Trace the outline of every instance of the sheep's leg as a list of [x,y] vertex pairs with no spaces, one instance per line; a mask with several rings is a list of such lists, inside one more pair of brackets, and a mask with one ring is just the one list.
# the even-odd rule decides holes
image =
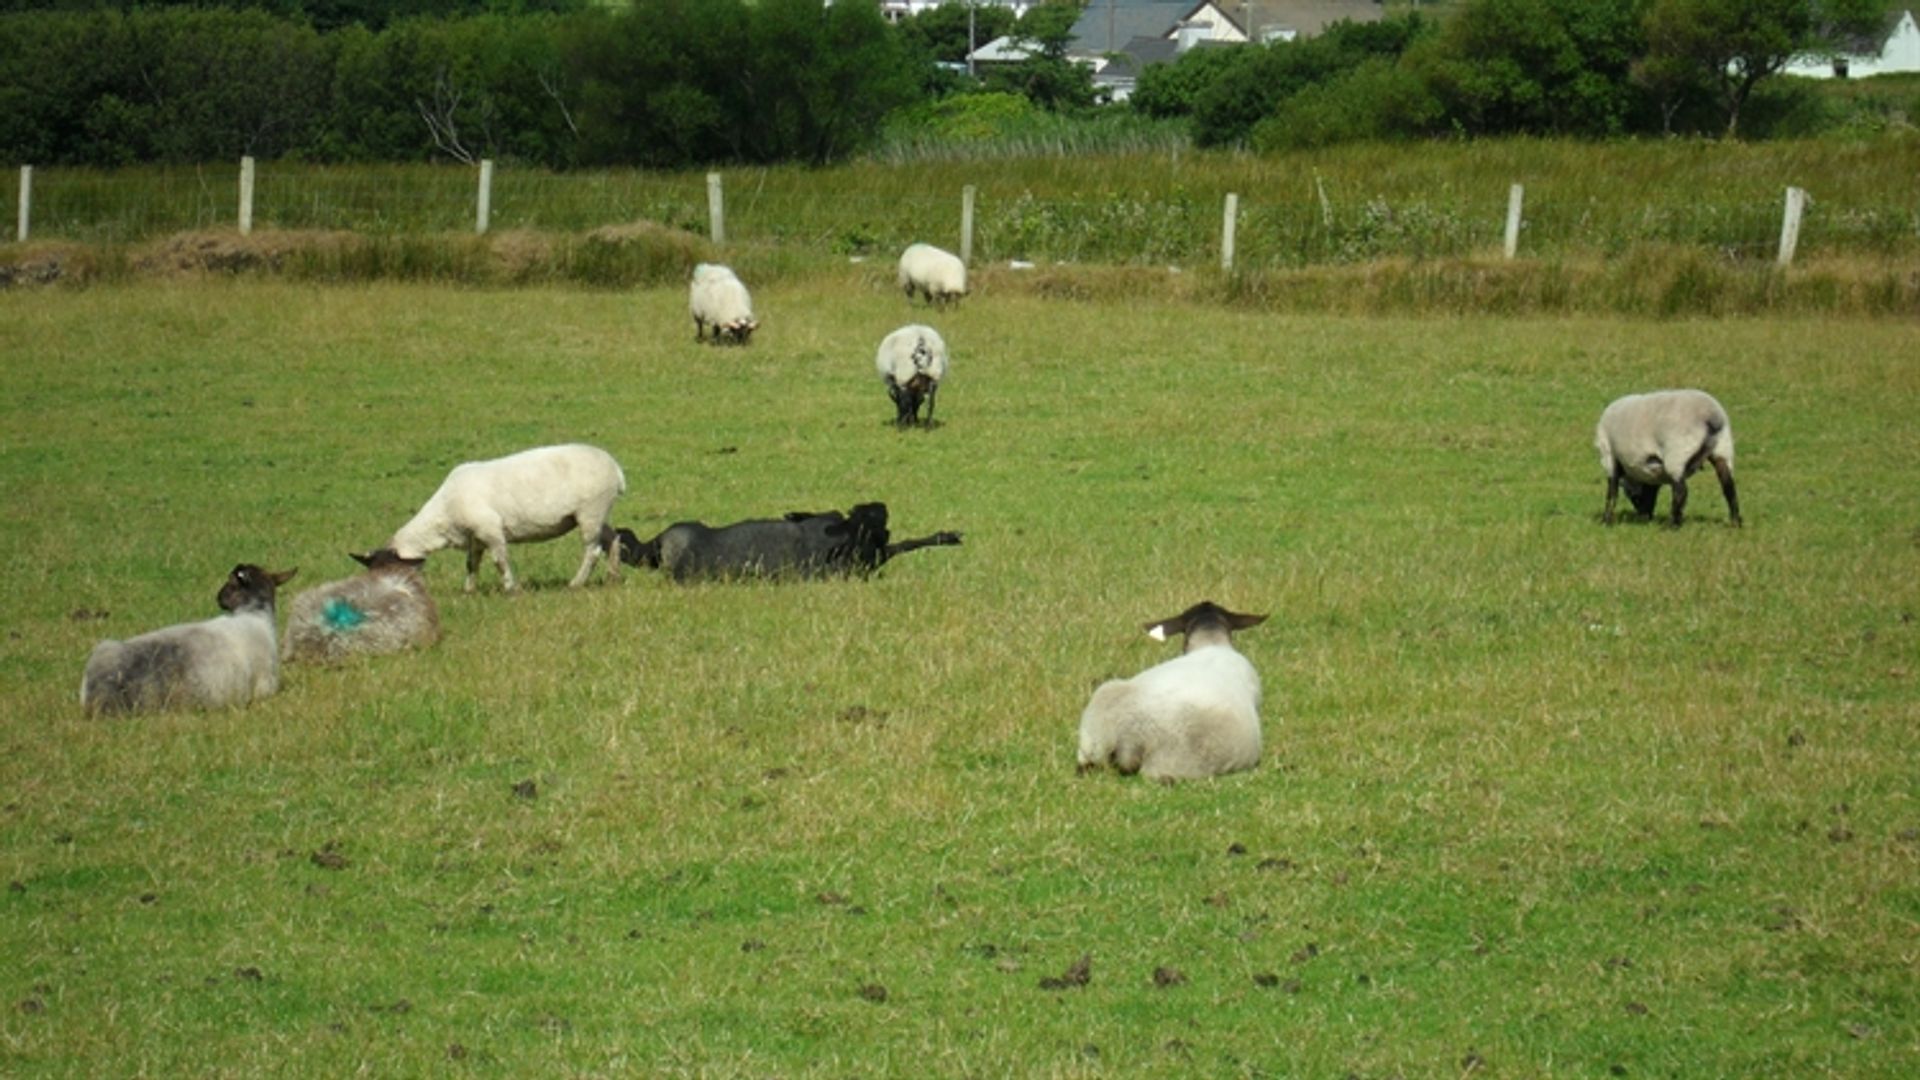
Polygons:
[[1676,479],[1672,485],[1673,490],[1672,501],[1672,524],[1676,529],[1682,525],[1684,508],[1687,500],[1687,486],[1684,479]]
[[478,537],[469,537],[466,546],[466,576],[463,590],[468,593],[474,592],[477,586],[477,574],[481,559],[481,546]]
[[935,399],[937,392],[938,382],[930,384],[925,396],[926,412],[924,423],[928,426],[932,425],[934,413]]
[[517,589],[517,583],[512,572],[508,556],[508,542],[503,532],[486,538],[485,542],[493,563],[501,576],[504,590],[511,593]]
[[1621,471],[1619,466],[1616,462],[1609,475],[1606,497],[1602,520],[1605,525],[1610,525],[1614,523],[1615,515],[1615,508],[1620,488],[1621,478]]
[[1732,469],[1729,463],[1719,458],[1709,458],[1718,477],[1723,495],[1728,506],[1732,524],[1739,527],[1742,523]]
[[908,389],[900,385],[894,377],[889,375],[886,383],[889,394],[896,406],[896,426],[905,426],[911,422],[916,409]]
[[581,529],[585,543],[582,561],[576,573],[569,583],[569,587],[579,587],[585,584],[589,578],[595,562],[600,558],[602,537],[606,530],[604,525],[599,529]]

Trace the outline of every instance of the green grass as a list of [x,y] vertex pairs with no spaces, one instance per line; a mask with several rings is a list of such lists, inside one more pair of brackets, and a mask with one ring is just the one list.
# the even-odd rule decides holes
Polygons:
[[[11,577],[0,615],[0,1074],[339,1074],[1569,1076],[1908,1076],[1920,1049],[1920,807],[1915,806],[1919,331],[1910,321],[1358,318],[1257,313],[1192,303],[986,291],[936,321],[956,352],[937,431],[897,433],[868,359],[883,332],[915,317],[883,283],[844,275],[756,290],[765,325],[746,351],[695,347],[679,287],[633,292],[222,282],[0,292],[0,476]],[[281,694],[245,710],[87,721],[73,699],[92,642],[206,614],[231,564],[300,565],[296,587],[347,574],[345,551],[379,543],[458,461],[576,437],[613,450],[631,481],[618,517],[639,530],[886,499],[903,534],[961,528],[966,545],[911,554],[869,582],[677,587],[648,575],[569,592],[573,541],[514,549],[527,593],[460,595],[457,555],[430,563],[447,637],[431,652],[286,673]],[[1267,756],[1253,773],[1172,788],[1073,770],[1074,726],[1092,685],[1168,657],[1138,627],[1205,597],[1274,617],[1237,640],[1265,677]],[[1731,529],[1712,483],[1698,483],[1687,527],[1603,526],[1591,424],[1617,393],[1680,383],[1710,387],[1732,411],[1747,528]],[[1041,989],[1086,954],[1087,986]]]

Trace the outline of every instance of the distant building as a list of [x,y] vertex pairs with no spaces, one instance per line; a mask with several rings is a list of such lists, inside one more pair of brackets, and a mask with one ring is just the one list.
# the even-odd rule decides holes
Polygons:
[[[884,17],[891,22],[897,22],[906,17],[915,16],[949,2],[966,4],[969,0],[879,0],[878,7]],[[1024,15],[1039,0],[971,0],[975,7],[998,7],[1010,9],[1016,17]]]
[[1840,43],[1840,48],[1833,54],[1805,54],[1792,60],[1783,70],[1786,74],[1820,78],[1833,77],[1843,78],[1920,71],[1920,28],[1911,9],[1891,11],[1877,32]]
[[1074,25],[1068,56],[1093,68],[1095,86],[1109,99],[1122,102],[1129,97],[1141,71],[1152,64],[1170,61],[1193,48],[1294,40],[1315,36],[1336,21],[1372,22],[1384,17],[1380,0],[1196,0],[1091,0]]

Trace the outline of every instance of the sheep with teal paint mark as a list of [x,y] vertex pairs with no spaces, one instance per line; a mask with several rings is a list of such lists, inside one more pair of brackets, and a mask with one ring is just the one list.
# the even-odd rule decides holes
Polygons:
[[292,603],[283,645],[283,659],[289,662],[328,663],[359,655],[376,655],[430,647],[440,639],[439,614],[421,572],[425,559],[405,559],[387,548],[366,554],[350,555],[367,569],[362,575],[330,582],[298,594]]

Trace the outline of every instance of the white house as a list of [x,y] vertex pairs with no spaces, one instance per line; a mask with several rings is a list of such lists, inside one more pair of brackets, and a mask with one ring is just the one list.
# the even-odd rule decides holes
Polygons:
[[1892,12],[1878,33],[1843,43],[1837,54],[1805,54],[1792,60],[1783,70],[1786,74],[1820,78],[1833,77],[1863,77],[1871,75],[1920,71],[1920,28],[1912,9]]

